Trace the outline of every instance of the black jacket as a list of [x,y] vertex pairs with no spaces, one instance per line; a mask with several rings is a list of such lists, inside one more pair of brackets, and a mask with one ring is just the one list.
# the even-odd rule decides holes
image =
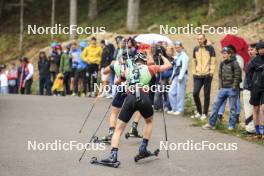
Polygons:
[[253,87],[264,88],[264,56],[260,56],[258,55],[248,63],[246,70],[246,76],[244,86],[245,89],[251,90],[252,88]]
[[46,59],[40,59],[38,62],[39,76],[42,77],[49,76],[50,72],[49,70],[50,68],[50,64],[48,60]]

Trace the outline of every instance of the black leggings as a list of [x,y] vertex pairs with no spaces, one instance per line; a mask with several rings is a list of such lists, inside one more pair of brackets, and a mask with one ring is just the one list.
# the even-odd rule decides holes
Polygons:
[[128,123],[135,111],[139,111],[145,120],[146,119],[152,116],[153,116],[153,112],[152,103],[149,97],[149,95],[150,94],[141,92],[140,94],[141,100],[139,101],[136,100],[136,96],[130,93],[128,93],[120,113],[118,119],[126,123]]
[[[205,77],[194,77],[194,84],[193,95],[196,107],[199,114],[203,114],[207,115],[208,113],[209,106],[210,102],[210,98],[211,88],[212,78],[211,76],[207,76]],[[199,97],[200,91],[203,86],[204,86],[204,111],[202,112],[201,102]]]

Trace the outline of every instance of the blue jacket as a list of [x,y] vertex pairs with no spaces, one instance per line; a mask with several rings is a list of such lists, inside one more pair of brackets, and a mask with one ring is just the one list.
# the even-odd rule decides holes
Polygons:
[[[181,52],[176,54],[174,62],[175,63],[173,67],[172,79],[176,76],[178,76],[178,79],[181,80],[182,80],[187,72],[188,66],[189,58],[185,52],[186,51],[181,51]],[[175,75],[177,71],[178,68],[179,70],[179,71],[178,75]]]
[[78,70],[84,70],[87,66],[86,62],[83,61],[81,57],[81,53],[82,53],[81,49],[76,49],[72,50],[70,54],[71,54],[72,60],[72,68],[76,68]]

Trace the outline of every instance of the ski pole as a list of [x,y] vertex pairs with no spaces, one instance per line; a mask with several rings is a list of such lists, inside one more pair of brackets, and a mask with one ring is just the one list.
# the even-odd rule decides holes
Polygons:
[[[164,108],[165,110],[164,103],[164,93],[163,91],[162,98],[162,103],[163,109],[162,107],[163,115],[164,129],[165,135],[165,139],[167,143],[168,141],[167,128],[165,116],[165,113]],[[169,159],[169,150],[168,149],[166,150],[167,154],[167,158]]]
[[[165,110],[164,103],[164,92],[162,92],[162,113],[164,126],[165,138],[166,142],[168,142],[167,129],[166,121],[165,117],[165,113],[164,108]],[[160,59],[161,56],[158,56],[158,61],[160,66],[161,65],[160,61],[161,57]],[[168,149],[166,150],[167,154],[167,158],[169,159],[169,153]],[[161,75],[159,75],[159,80],[161,80]]]
[[79,133],[81,133],[90,115],[97,101],[98,97],[96,97],[93,102],[92,104],[92,108],[91,106],[89,113],[88,111],[88,114],[85,119],[82,125],[80,131],[79,129]]
[[81,161],[87,150],[88,145],[91,143],[95,136],[102,124],[107,114],[111,107],[112,103],[113,102],[111,102],[108,107],[108,108],[99,124],[95,131],[90,139],[88,144],[86,146],[80,158],[79,159],[79,163]]

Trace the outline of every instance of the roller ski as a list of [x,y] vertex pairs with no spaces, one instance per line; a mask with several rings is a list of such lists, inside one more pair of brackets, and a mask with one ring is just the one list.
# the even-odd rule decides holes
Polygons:
[[110,167],[117,168],[119,167],[120,163],[117,159],[117,150],[112,150],[111,152],[111,156],[105,159],[100,160],[100,161],[95,157],[92,158],[90,162],[92,164],[94,164],[104,166]]
[[142,138],[141,134],[140,136],[137,129],[137,125],[134,121],[132,125],[132,126],[129,131],[129,133],[128,131],[125,135],[126,140],[127,139],[131,137],[134,138]]
[[110,167],[117,168],[119,167],[120,163],[119,161],[113,162],[106,162],[102,160],[100,161],[98,161],[96,157],[92,157],[90,163],[93,164],[104,166]]
[[148,151],[147,148],[148,144],[148,140],[147,139],[143,139],[143,140],[139,148],[139,154],[134,157],[134,161],[137,162],[142,159],[154,156],[158,156],[160,150],[158,149],[153,152]]
[[95,136],[93,139],[93,143],[105,143],[107,145],[111,145],[111,141],[115,128],[114,127],[110,127],[109,130],[109,131],[108,135],[105,136],[101,138]]
[[101,138],[100,138],[96,136],[94,137],[92,142],[95,143],[103,143],[107,145],[111,145],[111,137],[107,136],[105,136]]
[[160,150],[158,149],[153,152],[147,151],[146,151],[143,153],[140,152],[139,154],[134,157],[134,161],[137,162],[140,160],[150,157],[155,156],[157,157],[159,154]]

